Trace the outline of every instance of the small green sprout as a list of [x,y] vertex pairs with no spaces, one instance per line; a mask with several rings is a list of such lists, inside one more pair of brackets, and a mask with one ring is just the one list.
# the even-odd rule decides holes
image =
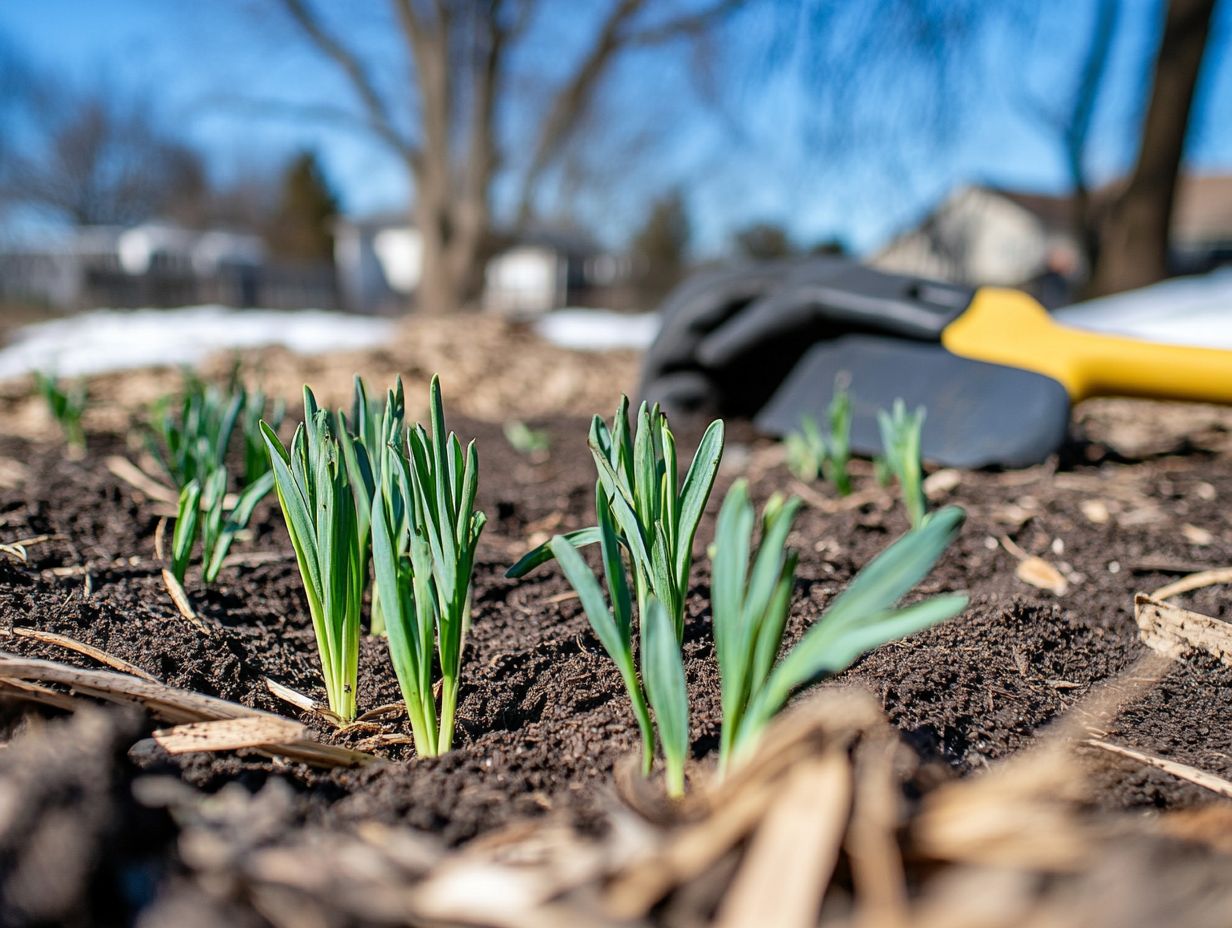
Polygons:
[[549,433],[545,430],[533,429],[524,422],[519,420],[509,420],[503,424],[503,433],[508,443],[518,453],[528,457],[539,457],[544,455],[550,450],[551,444]]
[[[311,389],[304,387],[304,421],[297,427],[289,451],[266,421],[260,423],[268,451],[277,493],[305,590],[317,644],[329,707],[344,723],[355,719],[360,620],[366,567],[358,529],[358,516],[345,461],[328,412],[319,408]],[[357,445],[356,453],[366,458],[366,451]]]
[[788,434],[784,439],[788,467],[799,480],[810,482],[824,476],[841,496],[850,495],[852,489],[848,468],[850,457],[850,438],[852,415],[850,395],[843,380],[838,379],[835,386],[835,391],[827,410],[828,436],[824,436],[815,418],[808,415],[803,416],[799,430]]
[[81,420],[88,401],[87,389],[83,380],[66,391],[54,376],[41,372],[35,372],[36,389],[43,398],[51,415],[59,425],[66,441],[70,447],[79,451],[84,451],[86,444],[85,434],[81,424]]
[[920,450],[921,434],[925,413],[924,407],[919,407],[912,413],[908,413],[902,399],[896,399],[891,412],[879,411],[878,420],[884,452],[885,465],[898,481],[904,502],[913,528],[921,528],[926,514],[926,504],[922,484],[921,454]]
[[[439,378],[434,376],[430,388],[431,436],[419,425],[407,432],[404,446],[398,439],[402,422],[395,416],[384,417],[383,434],[387,440],[383,448],[379,491],[374,497],[371,517],[373,562],[376,585],[385,618],[390,655],[408,710],[417,754],[422,757],[436,756],[451,750],[464,644],[471,618],[470,589],[477,544],[487,517],[473,508],[478,484],[478,458],[473,440],[464,451],[455,433],[447,434]],[[401,383],[388,394],[387,410],[401,407]],[[433,676],[434,656],[440,667],[440,705],[438,713]]]
[[[682,640],[695,534],[713,485],[723,450],[724,423],[713,421],[701,440],[682,487],[678,483],[676,443],[665,415],[656,407],[640,406],[635,436],[630,430],[627,398],[623,398],[610,428],[597,415],[592,424],[589,444],[599,474],[596,489],[597,526],[557,537],[529,553],[506,573],[517,578],[554,557],[577,592],[593,630],[621,674],[633,706],[643,742],[643,772],[649,774],[654,761],[655,735],[647,706],[653,707],[664,755],[669,794],[682,795],[687,747],[687,709],[677,705],[677,677],[683,679]],[[611,601],[610,609],[597,580],[575,548],[598,542],[601,547],[604,573]],[[634,596],[636,600],[644,679],[638,680],[633,657]],[[624,553],[628,553],[633,583],[629,584]],[[671,633],[661,634],[660,623]]]
[[968,603],[964,595],[943,595],[898,608],[897,602],[926,575],[957,534],[966,514],[958,507],[947,507],[934,514],[921,529],[912,529],[865,566],[791,650],[779,659],[794,584],[797,556],[785,547],[800,501],[773,496],[762,513],[760,545],[753,547],[755,512],[743,479],[730,489],[720,510],[713,555],[712,608],[716,652],[720,671],[722,718],[719,765],[724,771],[734,758],[749,752],[769,722],[795,691],[820,677],[843,671],[869,650],[924,629],[959,613]]
[[827,452],[825,440],[822,435],[816,419],[806,413],[802,418],[798,429],[785,435],[783,440],[788,468],[793,475],[803,482],[813,482],[821,476]]
[[216,467],[202,482],[194,478],[181,490],[172,544],[171,568],[174,576],[182,585],[196,540],[200,537],[202,544],[202,580],[207,585],[215,583],[235,536],[246,528],[258,503],[270,492],[274,485],[273,475],[268,469],[252,483],[244,487],[224,515],[224,508],[228,502],[226,468]]
[[[182,395],[177,398],[165,397],[156,403],[146,434],[148,446],[180,493],[171,554],[171,571],[181,584],[198,538],[202,544],[202,579],[207,585],[214,583],[235,536],[247,526],[258,503],[274,488],[268,453],[258,424],[265,414],[276,429],[286,412],[282,403],[270,405],[262,392],[248,392],[235,371],[224,389],[206,383],[190,371],[185,371]],[[238,496],[229,497],[228,453],[237,430],[243,439],[243,466]]]

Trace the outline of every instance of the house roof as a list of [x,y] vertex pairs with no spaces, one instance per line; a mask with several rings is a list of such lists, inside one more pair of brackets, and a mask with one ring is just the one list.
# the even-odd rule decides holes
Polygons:
[[[1180,243],[1232,242],[1232,174],[1187,174],[1180,177],[1174,206],[1173,237]],[[1071,221],[1071,202],[1069,197],[1018,191],[991,186],[984,187],[1008,199],[1034,215],[1050,230],[1067,230]],[[1096,201],[1105,201],[1124,185],[1124,179],[1103,185],[1092,193]]]

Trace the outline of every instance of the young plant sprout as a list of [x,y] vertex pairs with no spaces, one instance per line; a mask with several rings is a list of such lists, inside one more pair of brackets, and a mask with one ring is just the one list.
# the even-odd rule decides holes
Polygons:
[[837,492],[842,496],[849,495],[852,490],[848,467],[850,456],[851,406],[850,395],[843,380],[838,380],[827,411],[828,435],[824,437],[816,420],[810,415],[803,416],[799,430],[788,434],[784,440],[788,467],[795,476],[804,482],[812,482],[822,476],[834,485]]
[[[407,433],[404,446],[397,438],[402,424],[396,416],[384,416],[382,460],[377,469],[380,475],[371,515],[372,562],[393,665],[408,709],[416,751],[420,757],[436,756],[451,750],[463,650],[470,623],[470,587],[476,547],[487,517],[473,508],[478,482],[478,458],[473,440],[464,451],[456,435],[447,433],[439,380],[434,375],[430,389],[431,436],[419,424]],[[401,383],[389,393],[386,411],[401,407]],[[433,676],[434,658],[440,666],[440,703],[438,711]]]
[[227,450],[235,427],[246,402],[242,391],[224,391],[216,386],[207,384],[191,372],[185,371],[182,394],[178,397],[166,396],[155,402],[148,425],[147,447],[160,464],[175,487],[182,490],[193,480],[204,481],[212,470],[225,465]]
[[65,390],[54,376],[41,372],[35,372],[36,389],[43,398],[51,415],[57,422],[68,445],[78,451],[84,451],[86,444],[85,434],[81,424],[81,419],[87,404],[88,396],[84,382],[79,382],[75,387]]
[[831,482],[840,496],[847,496],[853,491],[848,470],[850,456],[850,439],[852,419],[851,397],[844,378],[836,380],[835,391],[828,408],[827,413],[829,428],[828,452],[823,462],[823,472],[827,480]]
[[[659,407],[640,406],[635,436],[630,430],[627,398],[623,398],[610,428],[597,416],[592,423],[589,445],[599,473],[596,488],[597,526],[557,537],[527,554],[506,575],[516,578],[554,557],[577,592],[592,628],[619,670],[631,700],[643,742],[643,772],[651,772],[656,737],[647,706],[653,707],[664,755],[669,794],[682,794],[687,743],[687,708],[678,704],[683,678],[681,647],[694,535],[713,486],[723,448],[724,424],[717,420],[706,430],[684,481],[679,486],[675,437]],[[610,609],[597,580],[575,548],[597,542],[601,545],[604,574],[611,602]],[[634,600],[637,610],[643,673],[639,682],[633,656]],[[627,577],[624,552],[628,553],[632,583]]]
[[965,515],[957,506],[940,509],[920,528],[911,530],[864,567],[793,648],[779,659],[795,579],[796,555],[785,548],[800,501],[774,496],[762,511],[760,545],[753,546],[755,512],[742,479],[728,492],[719,514],[713,558],[712,605],[715,643],[720,673],[722,720],[719,763],[721,770],[752,748],[768,723],[795,691],[820,677],[841,672],[869,650],[924,629],[961,612],[968,600],[962,595],[937,596],[905,607],[896,607],[897,602],[926,575],[957,534]]
[[257,505],[274,486],[274,477],[268,469],[252,483],[245,486],[224,516],[224,508],[227,501],[227,470],[217,466],[203,481],[193,479],[181,490],[172,542],[171,571],[182,585],[196,540],[200,537],[202,544],[202,579],[208,585],[215,582],[234,538],[247,526]]
[[[356,681],[365,562],[359,540],[358,517],[345,462],[327,410],[320,409],[310,388],[304,387],[304,421],[297,427],[289,451],[265,420],[260,425],[269,454],[275,486],[303,582],[316,638],[329,707],[342,721],[352,721],[356,714]],[[357,445],[356,454],[366,457],[366,451]]]
[[802,418],[798,429],[785,435],[783,440],[788,468],[793,475],[803,482],[810,483],[821,477],[827,451],[825,440],[822,435],[816,419],[806,413]]
[[[350,420],[341,409],[337,415],[337,433],[355,502],[363,568],[363,583],[367,587],[370,556],[370,522],[373,510],[373,501],[381,486],[385,449],[388,444],[401,445],[405,431],[405,405],[403,385],[400,376],[396,380],[394,389],[388,392],[384,407],[379,401],[369,399],[364,381],[357,375],[354,379],[354,388]],[[385,624],[378,591],[374,588],[369,629],[373,635],[385,634]]]
[[[185,373],[184,393],[177,403],[168,397],[158,403],[150,428],[154,440],[149,445],[180,493],[170,559],[172,573],[181,584],[197,539],[202,540],[203,581],[208,585],[215,581],[235,536],[247,526],[258,503],[270,492],[274,483],[259,423],[269,405],[263,393],[249,393],[239,379],[237,369],[224,389],[207,384],[191,373]],[[237,429],[242,433],[244,462],[238,496],[229,499],[228,450]],[[278,402],[271,407],[270,420],[275,428],[281,423],[285,407]]]
[[919,407],[912,413],[908,413],[902,399],[896,399],[891,412],[879,411],[878,420],[884,452],[885,465],[898,481],[904,502],[913,528],[920,528],[924,522],[926,511],[925,497],[922,486],[922,474],[920,452],[920,443],[922,426],[925,416],[925,408]]
[[508,420],[503,425],[503,433],[510,446],[520,454],[529,457],[542,456],[550,450],[550,437],[547,431],[533,429],[521,420]]
[[245,486],[252,485],[270,471],[270,460],[260,426],[261,421],[266,420],[274,430],[280,429],[285,417],[285,403],[280,399],[271,403],[262,390],[249,392],[245,391],[240,423],[243,446],[243,467],[242,478]]

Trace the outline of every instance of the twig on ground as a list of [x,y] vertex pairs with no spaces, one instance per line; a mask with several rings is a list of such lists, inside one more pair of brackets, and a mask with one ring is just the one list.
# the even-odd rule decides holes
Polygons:
[[[57,662],[27,658],[0,651],[0,689],[40,701],[40,694],[27,692],[30,683],[54,683],[70,687],[75,693],[108,701],[140,706],[162,720],[177,724],[257,717],[295,723],[280,716],[219,698],[176,688],[112,671],[86,670]],[[292,741],[264,744],[260,751],[319,766],[330,767],[356,767],[376,760],[375,756],[365,752],[329,745],[305,738]]]
[[1168,773],[1178,778],[1202,787],[1226,798],[1232,798],[1232,782],[1216,775],[1192,766],[1097,739],[1087,739],[1084,744],[1118,755],[1135,760]]
[[13,626],[11,635],[27,638],[60,647],[84,655],[116,670],[156,683],[162,682],[155,677],[138,667],[120,658],[114,656],[98,648],[67,636],[30,628]]

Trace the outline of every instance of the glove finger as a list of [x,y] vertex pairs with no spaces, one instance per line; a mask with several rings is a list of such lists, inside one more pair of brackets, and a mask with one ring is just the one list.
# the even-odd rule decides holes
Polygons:
[[818,318],[817,304],[796,287],[788,287],[760,299],[704,337],[697,346],[696,357],[706,368],[717,369],[725,368],[761,346],[796,333],[805,333],[815,327]]

